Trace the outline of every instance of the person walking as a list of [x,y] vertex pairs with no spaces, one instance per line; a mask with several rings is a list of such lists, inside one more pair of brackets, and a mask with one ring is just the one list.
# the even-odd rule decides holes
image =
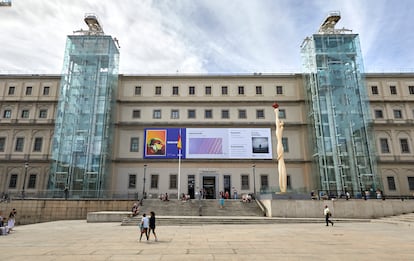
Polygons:
[[149,222],[148,239],[149,239],[151,232],[151,230],[155,238],[155,241],[158,241],[157,236],[155,232],[155,227],[156,227],[155,223],[156,223],[155,215],[154,211],[151,211],[150,214]]
[[15,208],[13,208],[13,209],[10,213],[8,219],[8,223],[7,225],[9,229],[9,231],[12,231],[15,225],[15,220],[17,212]]
[[139,241],[141,241],[142,237],[142,236],[145,232],[145,235],[148,241],[148,233],[149,221],[148,216],[147,218],[145,213],[144,213],[141,220],[140,226],[141,232]]
[[330,222],[333,227],[334,223],[334,222],[331,221],[330,218],[332,215],[327,205],[325,205],[324,214],[326,223],[326,227],[327,225],[328,227]]

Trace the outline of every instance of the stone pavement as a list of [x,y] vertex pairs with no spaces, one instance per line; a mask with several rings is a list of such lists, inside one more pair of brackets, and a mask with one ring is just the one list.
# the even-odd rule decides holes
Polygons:
[[321,223],[303,224],[230,225],[168,226],[158,226],[156,230],[158,234],[159,241],[154,243],[154,237],[148,241],[138,242],[138,230],[136,226],[122,226],[118,223],[86,223],[86,221],[59,221],[21,226],[17,226],[12,234],[5,236],[0,236],[0,260],[34,260],[38,261],[49,260],[152,260],[190,261],[205,260],[244,260],[249,261],[262,260],[327,260],[331,261],[342,260],[350,261],[407,260],[414,260],[414,226],[402,226],[378,222],[366,223],[344,223],[336,222],[334,226],[326,227],[321,218]]

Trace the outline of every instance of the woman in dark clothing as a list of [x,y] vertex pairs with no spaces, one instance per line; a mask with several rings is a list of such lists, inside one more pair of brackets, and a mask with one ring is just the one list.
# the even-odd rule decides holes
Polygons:
[[152,232],[155,238],[155,241],[158,241],[155,231],[155,226],[156,228],[155,224],[156,220],[155,218],[155,214],[153,211],[150,212],[149,225],[148,239],[152,230]]

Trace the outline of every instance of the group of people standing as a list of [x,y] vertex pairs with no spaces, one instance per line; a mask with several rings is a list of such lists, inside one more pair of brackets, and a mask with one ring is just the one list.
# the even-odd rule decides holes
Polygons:
[[138,224],[140,228],[140,237],[139,241],[141,242],[142,236],[145,235],[148,242],[152,230],[152,232],[155,238],[155,241],[158,241],[157,234],[156,236],[155,229],[156,225],[154,224],[156,223],[155,214],[152,210],[150,213],[150,217],[148,218],[144,212],[143,214],[140,223]]

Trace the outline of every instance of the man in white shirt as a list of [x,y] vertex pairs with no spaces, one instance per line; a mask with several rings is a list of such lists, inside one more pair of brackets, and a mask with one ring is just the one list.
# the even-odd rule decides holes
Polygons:
[[326,223],[326,227],[327,225],[328,227],[330,222],[333,227],[334,223],[329,219],[331,217],[331,213],[327,205],[325,205],[324,214]]

